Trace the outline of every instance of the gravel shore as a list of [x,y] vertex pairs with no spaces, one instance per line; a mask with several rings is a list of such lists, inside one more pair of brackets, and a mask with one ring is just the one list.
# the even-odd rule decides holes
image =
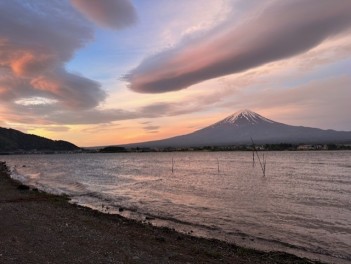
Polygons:
[[70,204],[67,198],[39,192],[10,179],[5,163],[0,163],[0,263],[4,264],[11,263],[147,263],[318,263],[289,254],[278,252],[263,252],[244,248],[216,240],[198,238],[178,233],[176,231],[164,228],[159,228],[144,224],[115,215],[108,215],[89,209]]

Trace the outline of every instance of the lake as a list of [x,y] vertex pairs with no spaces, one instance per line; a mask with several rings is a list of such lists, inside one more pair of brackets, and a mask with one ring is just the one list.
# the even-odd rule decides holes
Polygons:
[[13,177],[27,184],[52,193],[69,195],[74,203],[86,206],[109,213],[116,213],[145,222],[160,226],[166,226],[193,235],[219,239],[250,247],[266,250],[278,250],[335,263],[351,263],[351,151],[307,151],[309,152],[260,152],[261,160],[264,153],[267,161],[265,178],[256,157],[254,165],[251,152],[197,152],[90,154],[26,155],[2,156],[0,159],[6,161],[11,168]]

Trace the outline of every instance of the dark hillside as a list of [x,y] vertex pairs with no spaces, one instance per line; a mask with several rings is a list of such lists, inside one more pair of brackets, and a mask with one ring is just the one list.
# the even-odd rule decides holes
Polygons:
[[12,129],[0,128],[0,151],[10,151],[23,150],[27,151],[32,150],[43,150],[64,151],[75,150],[79,149],[77,146],[69,142],[60,140],[57,141],[34,135],[26,134],[21,132],[17,130]]

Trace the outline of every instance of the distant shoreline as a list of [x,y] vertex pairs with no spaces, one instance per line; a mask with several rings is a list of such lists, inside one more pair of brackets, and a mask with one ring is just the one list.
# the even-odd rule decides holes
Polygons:
[[89,149],[84,149],[87,150],[105,153],[115,153],[138,152],[174,152],[178,151],[185,152],[218,151],[253,151],[254,149],[258,151],[314,151],[347,150],[351,150],[351,144],[292,144],[282,143],[280,144],[258,144],[254,146],[250,144],[251,145],[235,145],[213,146],[187,147],[166,147],[162,148],[146,147],[134,147],[132,148],[120,146],[111,146],[96,148],[95,150]]
[[[0,151],[0,155],[11,155],[34,154],[70,154],[93,153],[133,153],[156,152],[224,152],[254,151],[251,145],[240,145],[238,146],[215,146],[193,147],[181,147],[177,148],[173,147],[161,148],[128,148],[117,146],[113,146],[94,148],[82,148],[76,151],[72,151],[34,150],[26,150],[4,151]],[[351,150],[351,144],[304,144],[300,145],[286,144],[267,144],[263,145],[257,145],[256,148],[257,151],[346,151]]]
[[67,197],[47,194],[28,187],[10,178],[5,163],[0,163],[0,211],[1,236],[0,245],[0,263],[61,263],[65,262],[76,263],[118,262],[129,263],[182,263],[186,262],[197,263],[318,263],[289,254],[280,252],[264,252],[240,247],[220,241],[193,237],[165,228],[159,228],[144,224],[115,215],[109,215],[68,203]]

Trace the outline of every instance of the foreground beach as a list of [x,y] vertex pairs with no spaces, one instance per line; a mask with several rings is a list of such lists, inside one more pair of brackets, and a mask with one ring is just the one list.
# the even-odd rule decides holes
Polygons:
[[28,189],[19,183],[9,178],[5,164],[0,163],[0,263],[139,263],[318,263],[306,259],[302,259],[289,254],[278,252],[267,253],[240,247],[216,240],[209,240],[181,234],[169,229],[155,227],[143,224],[114,215],[109,215],[70,204],[65,197],[55,196]]

